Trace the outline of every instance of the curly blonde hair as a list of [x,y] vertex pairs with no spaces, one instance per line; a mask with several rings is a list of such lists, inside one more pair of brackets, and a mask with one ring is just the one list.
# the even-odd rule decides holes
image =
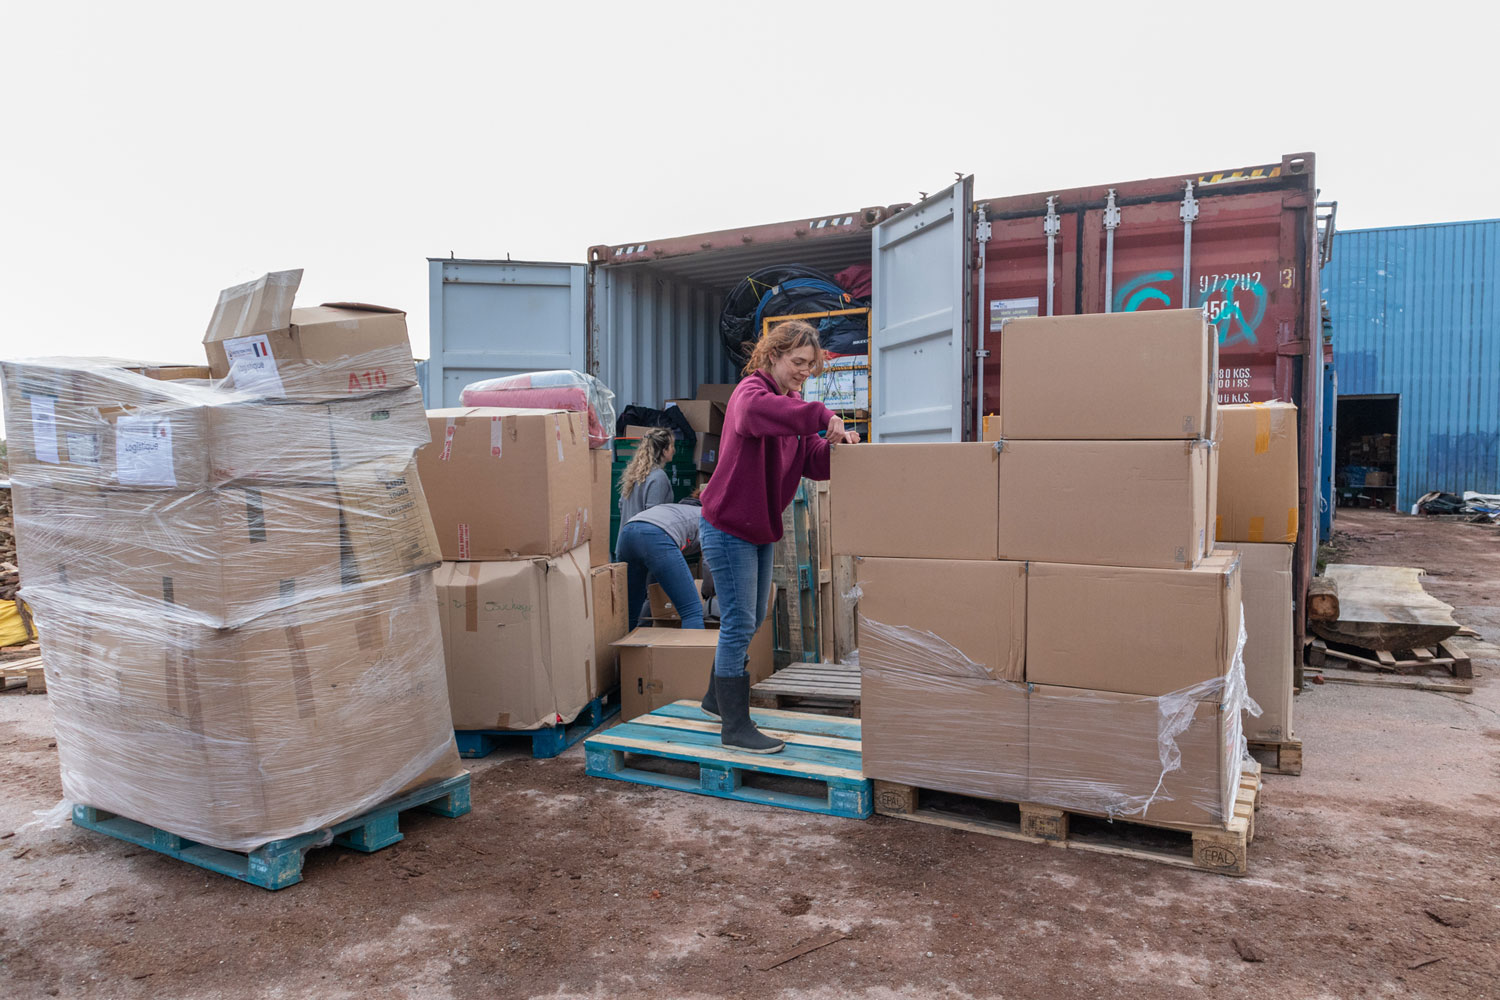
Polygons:
[[640,439],[640,443],[633,457],[622,474],[621,485],[621,497],[629,497],[635,488],[640,485],[657,469],[662,467],[667,461],[667,454],[674,442],[672,432],[663,428],[652,428]]
[[756,370],[766,370],[780,356],[802,347],[811,346],[814,350],[814,365],[809,374],[813,376],[822,374],[826,355],[821,346],[816,328],[802,320],[791,320],[772,325],[756,343],[749,359],[743,370],[744,375]]

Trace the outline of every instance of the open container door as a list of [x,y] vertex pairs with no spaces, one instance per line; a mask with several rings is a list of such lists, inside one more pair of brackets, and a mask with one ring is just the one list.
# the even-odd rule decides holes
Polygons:
[[588,371],[586,344],[586,268],[583,264],[429,258],[430,360],[425,395],[427,408],[458,407],[462,389],[477,380],[521,373],[565,369]]
[[870,338],[871,380],[871,440],[877,442],[918,442],[959,441],[972,438],[968,372],[972,338],[969,305],[972,181],[969,175],[941,193],[900,212],[874,228],[872,255],[872,308]]

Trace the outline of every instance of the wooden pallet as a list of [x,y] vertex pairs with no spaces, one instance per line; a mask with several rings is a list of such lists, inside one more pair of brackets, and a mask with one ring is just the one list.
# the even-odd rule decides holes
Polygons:
[[24,686],[27,694],[47,693],[46,682],[42,659],[38,656],[33,658],[15,660],[0,665],[0,689],[8,690]]
[[1237,876],[1248,874],[1247,848],[1253,837],[1261,787],[1260,764],[1249,764],[1242,771],[1231,818],[1224,829],[1130,821],[1103,822],[1098,815],[1034,803],[1000,802],[939,792],[878,779],[874,780],[875,812],[883,815],[993,836],[1143,860]]
[[[702,712],[697,701],[678,701],[586,739],[586,772],[591,775],[718,797],[850,818],[867,818],[872,812],[870,783],[861,772],[860,721],[786,711],[752,710],[752,721],[767,734],[787,742],[784,750],[774,754],[752,754],[721,746],[719,721]],[[679,773],[696,769],[696,776]]]
[[803,709],[860,718],[861,675],[858,665],[837,663],[793,663],[752,687],[751,702],[753,707],[776,709]]
[[470,779],[467,773],[397,797],[364,814],[326,828],[271,842],[249,852],[231,851],[197,843],[169,832],[88,806],[75,804],[71,817],[74,824],[273,891],[301,882],[306,851],[327,843],[331,833],[333,844],[370,854],[404,839],[398,824],[400,812],[416,809],[446,817],[462,816],[470,811]]
[[1473,677],[1472,662],[1467,653],[1446,639],[1435,646],[1409,649],[1367,651],[1343,644],[1332,644],[1322,639],[1314,639],[1308,648],[1307,664],[1314,667],[1365,668],[1390,674],[1430,674],[1434,671],[1456,679],[1467,680]]
[[541,759],[556,757],[620,713],[619,689],[615,688],[608,693],[591,701],[578,715],[572,723],[529,730],[455,730],[455,736],[460,756],[466,758],[483,758],[504,745],[529,743],[533,758]]
[[1449,694],[1472,694],[1473,686],[1467,682],[1443,678],[1381,673],[1365,670],[1354,670],[1331,667],[1313,668],[1318,672],[1312,675],[1325,683],[1346,684],[1371,687],[1400,688]]
[[1264,772],[1269,773],[1297,776],[1302,773],[1302,744],[1300,740],[1292,739],[1283,741],[1269,741],[1247,740],[1249,750],[1260,762]]

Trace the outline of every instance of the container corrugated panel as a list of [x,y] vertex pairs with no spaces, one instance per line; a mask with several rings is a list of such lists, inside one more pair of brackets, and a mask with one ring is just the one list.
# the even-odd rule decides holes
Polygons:
[[1337,232],[1332,262],[1323,272],[1324,293],[1332,318],[1339,395],[1399,394],[1397,506],[1406,511],[1427,491],[1500,493],[1500,219],[1460,223]]
[[655,407],[668,398],[692,398],[699,384],[734,381],[733,370],[717,334],[721,298],[644,266],[595,267],[590,336],[591,366],[599,378],[615,393],[617,410],[632,403]]

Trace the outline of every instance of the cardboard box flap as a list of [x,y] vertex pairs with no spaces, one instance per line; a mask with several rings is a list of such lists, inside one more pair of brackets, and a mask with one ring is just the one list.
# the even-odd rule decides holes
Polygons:
[[345,301],[339,302],[326,302],[321,304],[320,308],[339,310],[396,314],[406,316],[405,310],[368,303]]
[[649,647],[694,648],[717,647],[720,633],[716,630],[681,629],[642,627],[635,630],[611,644],[620,647]]
[[253,281],[223,289],[203,339],[204,344],[287,329],[290,325],[293,301],[303,275],[302,269],[268,273]]

